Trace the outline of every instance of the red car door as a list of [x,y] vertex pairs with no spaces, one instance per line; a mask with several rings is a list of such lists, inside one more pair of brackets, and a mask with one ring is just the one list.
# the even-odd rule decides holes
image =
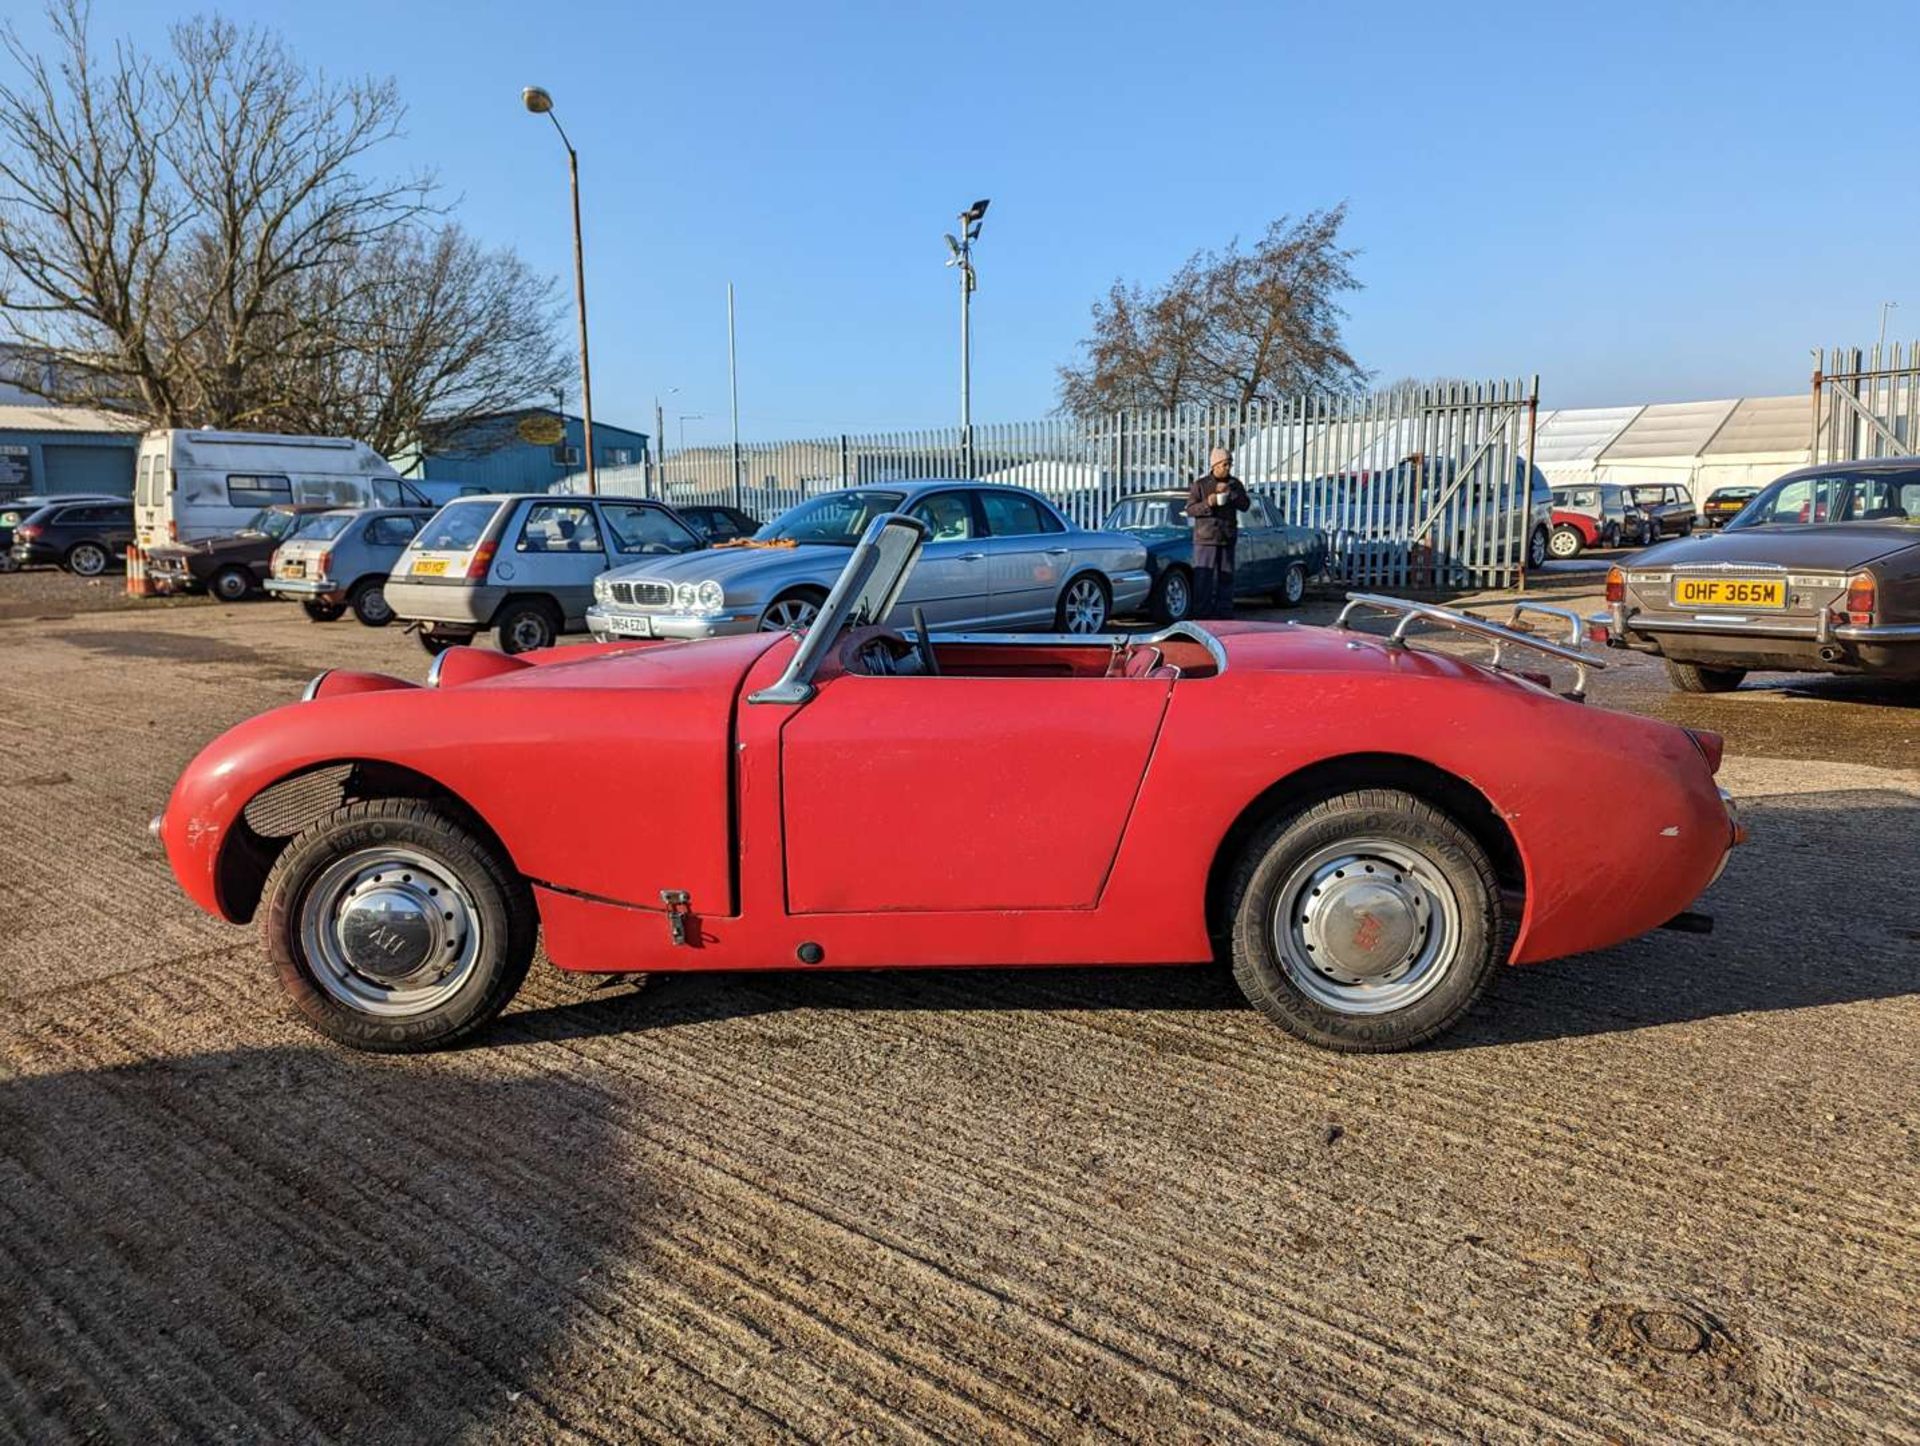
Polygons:
[[831,680],[786,723],[780,734],[787,904],[791,914],[1089,908],[1097,902],[1133,807],[1173,684],[1165,677],[879,677],[851,674]]

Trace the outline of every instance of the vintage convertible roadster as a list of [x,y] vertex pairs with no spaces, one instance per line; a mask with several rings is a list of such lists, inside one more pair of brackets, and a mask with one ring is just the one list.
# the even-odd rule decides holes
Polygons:
[[[1248,998],[1296,1037],[1337,1050],[1390,1050],[1427,1041],[1462,1018],[1499,968],[1603,947],[1676,919],[1720,870],[1740,832],[1715,776],[1718,737],[1580,705],[1509,664],[1517,647],[1573,665],[1577,697],[1593,658],[1571,647],[1436,607],[1359,597],[1348,611],[1397,614],[1393,633],[1258,623],[1180,624],[1150,635],[906,635],[883,625],[926,538],[921,523],[894,513],[873,522],[808,632],[559,648],[520,657],[459,648],[437,658],[425,688],[384,675],[336,670],[313,680],[303,700],[235,726],[190,764],[154,827],[187,894],[236,925],[256,919],[285,990],[310,1024],[344,1044],[387,1052],[433,1048],[477,1029],[507,1005],[541,937],[559,968],[591,972],[1202,963],[1227,956]],[[1496,645],[1492,666],[1405,645],[1419,618],[1482,634]]]

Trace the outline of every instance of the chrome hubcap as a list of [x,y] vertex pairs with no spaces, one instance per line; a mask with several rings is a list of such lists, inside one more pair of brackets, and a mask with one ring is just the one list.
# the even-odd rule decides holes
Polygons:
[[1275,949],[1290,980],[1319,1005],[1339,1013],[1371,1015],[1404,1008],[1430,992],[1451,969],[1460,945],[1460,908],[1453,889],[1436,866],[1416,850],[1395,841],[1367,837],[1324,847],[1297,866],[1277,893],[1272,933]]
[[71,566],[76,573],[88,576],[96,575],[105,569],[105,555],[101,550],[90,545],[84,545],[75,549],[71,559]]
[[1074,633],[1095,633],[1102,628],[1106,619],[1106,603],[1099,585],[1088,579],[1083,579],[1072,586],[1068,591],[1065,608],[1067,631]]
[[1167,614],[1171,620],[1179,620],[1185,618],[1190,606],[1190,592],[1183,574],[1175,573],[1168,577],[1164,591],[1164,601]]
[[470,896],[449,867],[416,850],[377,848],[357,852],[331,863],[313,883],[302,909],[300,942],[315,980],[328,995],[358,1012],[384,1017],[407,1017],[431,1010],[456,994],[472,975],[482,942],[481,917]]
[[817,606],[805,599],[784,599],[772,605],[762,619],[761,629],[768,631],[785,631],[791,629],[804,629],[811,625],[817,613]]

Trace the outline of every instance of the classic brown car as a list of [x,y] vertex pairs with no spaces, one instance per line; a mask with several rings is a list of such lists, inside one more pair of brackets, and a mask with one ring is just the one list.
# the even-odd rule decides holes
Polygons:
[[162,543],[147,549],[148,576],[153,589],[161,594],[204,590],[224,602],[238,602],[263,585],[276,547],[291,537],[307,519],[338,508],[333,504],[277,504],[261,509],[236,533],[183,543]]
[[1920,457],[1832,464],[1791,472],[1766,488],[1727,527],[1652,547],[1626,568],[1612,568],[1606,585],[1610,644],[1662,656],[1674,688],[1691,692],[1722,692],[1737,687],[1751,669],[1870,674],[1920,678]]

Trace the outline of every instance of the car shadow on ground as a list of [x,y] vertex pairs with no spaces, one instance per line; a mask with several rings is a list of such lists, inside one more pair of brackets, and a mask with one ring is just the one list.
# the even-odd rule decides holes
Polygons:
[[113,1066],[81,1065],[57,1033],[19,1051],[45,1069],[0,1082],[0,1194],[8,1227],[0,1259],[0,1371],[12,1388],[0,1403],[0,1435],[25,1440],[435,1440],[541,1431],[566,1409],[553,1364],[571,1334],[605,1327],[600,1281],[610,1260],[635,1264],[634,1218],[669,1223],[677,1212],[627,1158],[624,1123],[596,1085],[555,1070],[481,1082],[455,1060],[379,1060],[319,1046],[221,1050]]
[[[1872,840],[1880,877],[1912,879],[1920,869],[1920,799],[1890,791],[1850,791],[1758,800],[1743,805],[1753,835],[1699,906],[1716,917],[1711,936],[1661,930],[1602,952],[1501,971],[1478,1010],[1434,1047],[1460,1049],[1612,1033],[1755,1012],[1840,1005],[1920,993],[1920,922],[1904,892],[1875,888],[1859,868],[1862,840]],[[933,970],[682,974],[653,979],[640,989],[617,983],[584,1002],[530,1009],[510,1016],[473,1042],[476,1048],[660,1029],[802,1009],[894,1011],[1240,1011],[1248,1008],[1226,968],[1214,967]]]

